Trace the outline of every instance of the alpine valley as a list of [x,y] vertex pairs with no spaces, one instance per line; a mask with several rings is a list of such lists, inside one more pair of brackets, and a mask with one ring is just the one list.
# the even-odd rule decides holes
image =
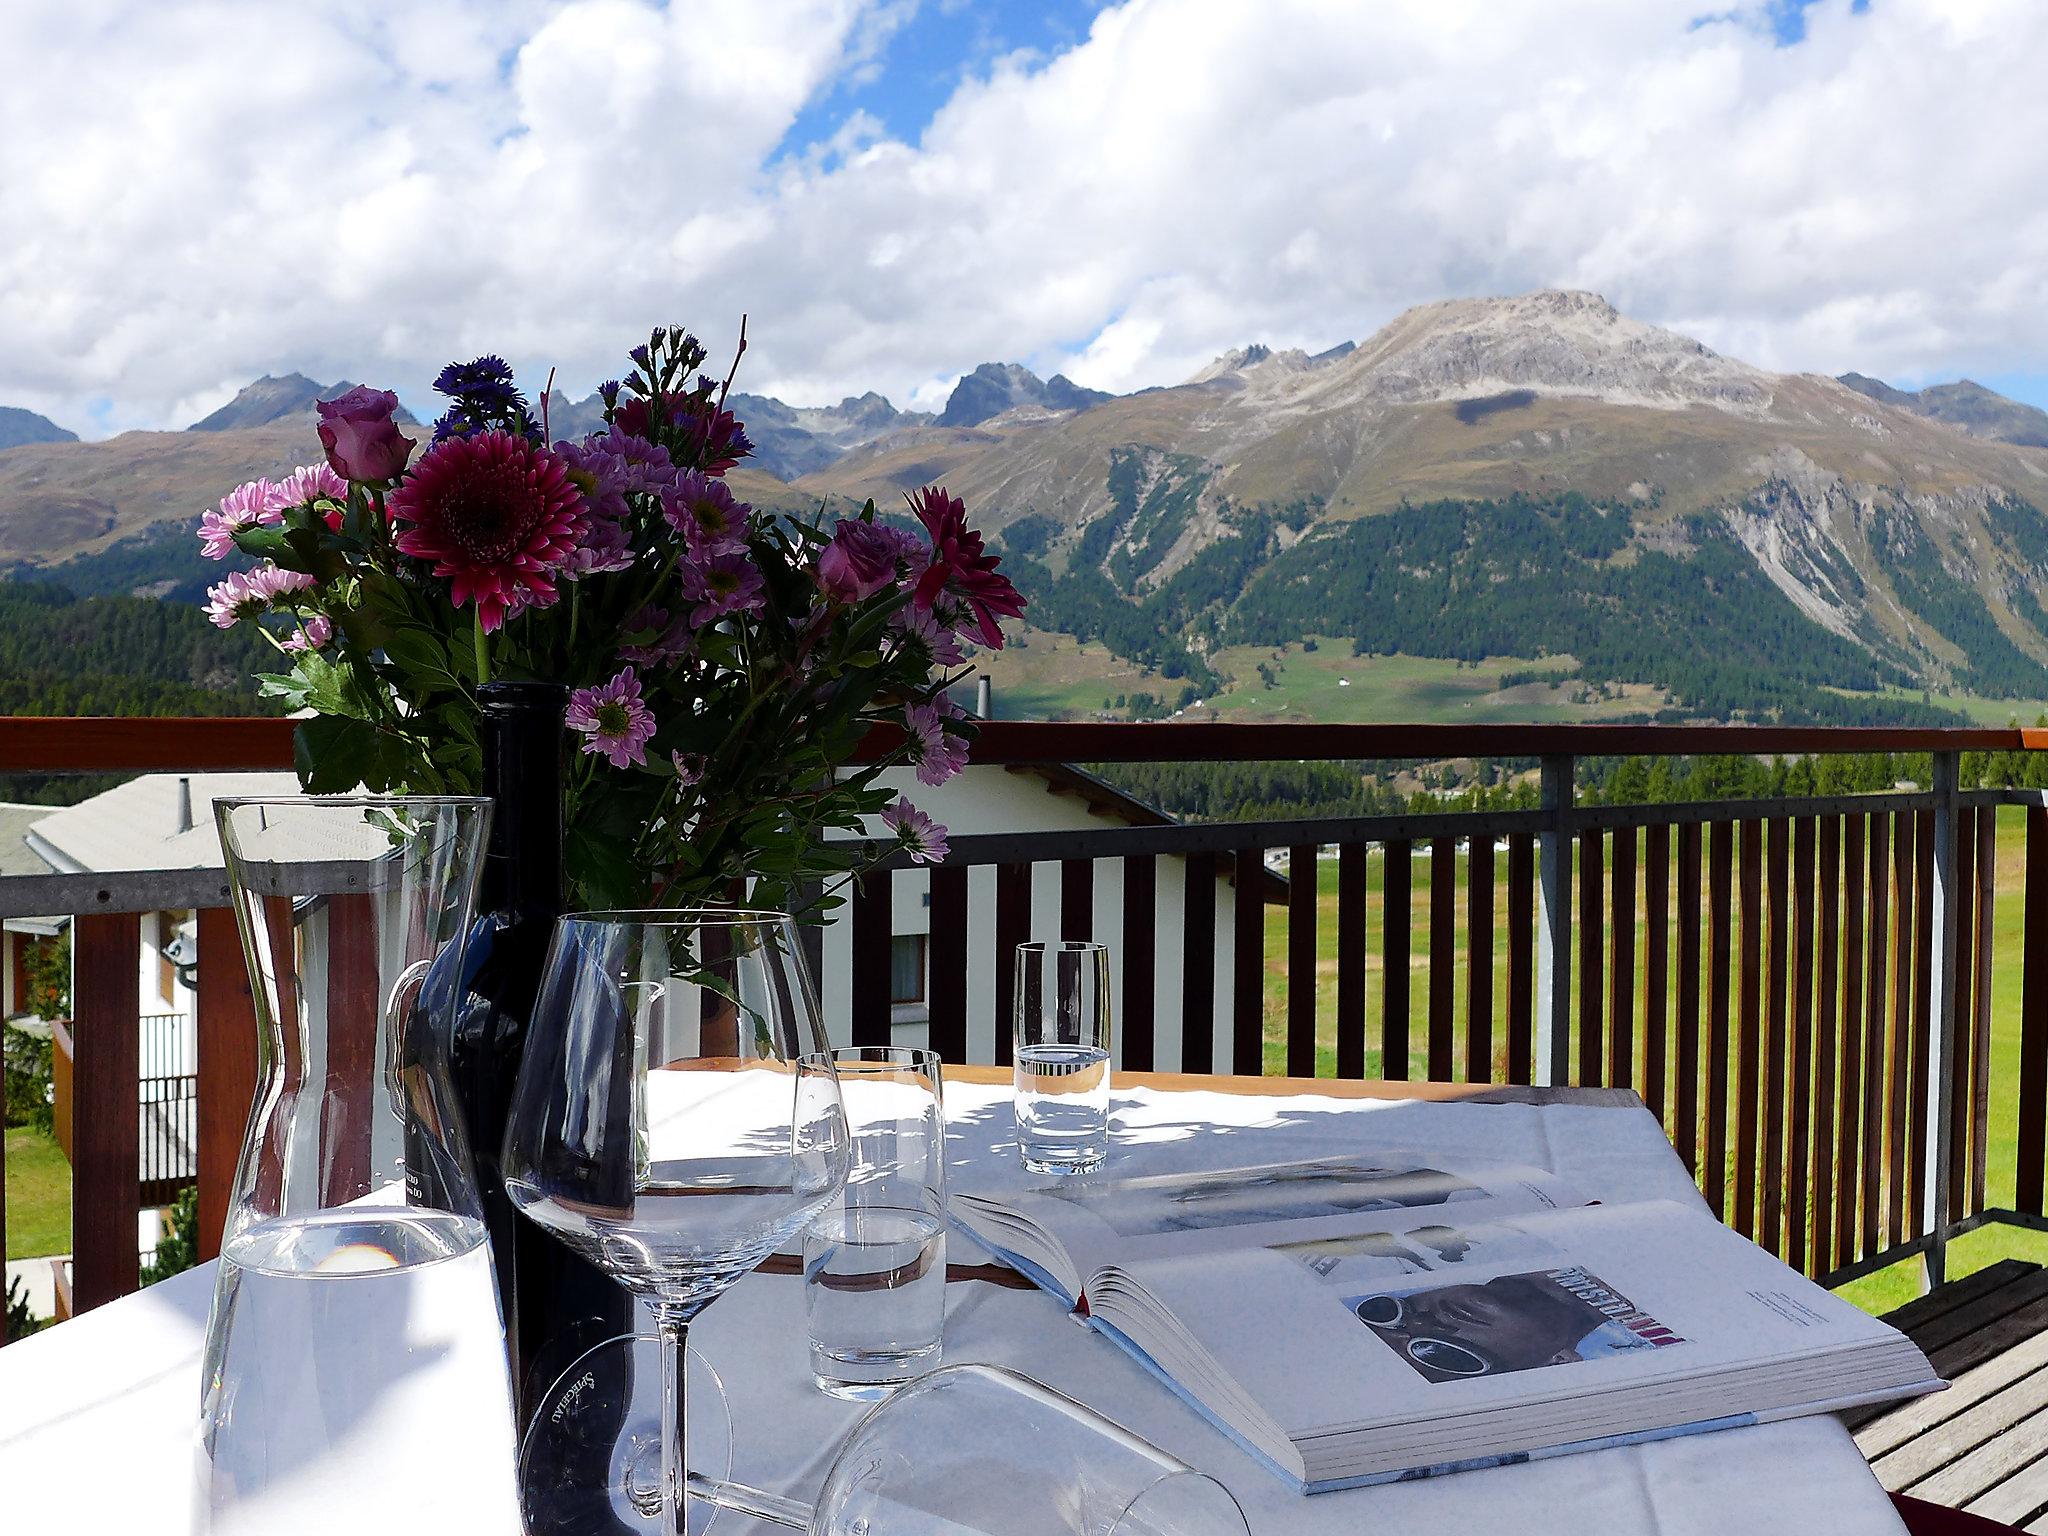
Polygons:
[[[1965,381],[1912,392],[1867,377],[1769,373],[1627,316],[1591,293],[1544,291],[1513,298],[1455,300],[1411,309],[1365,340],[1312,354],[1253,345],[1225,355],[1181,385],[1113,397],[1012,365],[986,364],[965,375],[941,414],[903,412],[872,392],[827,408],[735,397],[758,451],[730,480],[744,498],[801,512],[901,505],[904,493],[937,479],[966,499],[1033,606],[1023,641],[994,659],[1002,713],[1148,715],[1186,710],[1271,718],[1713,718],[1858,723],[2033,717],[2048,689],[2048,415]],[[194,429],[81,442],[27,412],[0,412],[0,566],[80,592],[195,600],[221,568],[198,558],[190,531],[199,511],[251,474],[279,473],[310,456],[312,401],[340,388],[266,377]],[[556,435],[590,427],[594,402],[550,399]]]

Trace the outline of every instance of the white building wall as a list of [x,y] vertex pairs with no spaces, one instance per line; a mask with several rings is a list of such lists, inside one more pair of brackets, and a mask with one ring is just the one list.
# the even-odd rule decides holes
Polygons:
[[[909,770],[893,771],[883,780],[958,836],[1003,832],[1060,832],[1118,828],[1123,822],[1094,812],[1077,796],[1058,793],[1039,775],[983,765],[969,768],[936,790],[917,784]],[[1154,947],[1154,1028],[1156,1069],[1181,1068],[1184,859],[1161,855],[1157,864]],[[995,964],[1010,959],[994,955],[995,869],[976,866],[968,876],[968,1037],[970,1060],[993,1061],[997,1034]],[[831,1038],[838,1044],[851,1040],[851,926],[843,906],[829,920],[822,935],[821,1000]],[[1234,887],[1219,876],[1216,891],[1215,1011],[1210,1021],[1215,1069],[1227,1071],[1230,1061],[1229,1008]],[[1113,997],[1123,999],[1124,942],[1121,859],[1096,862],[1092,938],[1109,948]],[[894,876],[892,898],[894,933],[929,933],[929,874],[919,869]],[[1034,878],[1028,938],[1059,938],[1059,885],[1056,865],[1041,865]],[[898,1044],[923,1045],[929,1036],[924,1018],[899,1016],[893,1035]],[[1115,1059],[1123,1063],[1120,1018]]]

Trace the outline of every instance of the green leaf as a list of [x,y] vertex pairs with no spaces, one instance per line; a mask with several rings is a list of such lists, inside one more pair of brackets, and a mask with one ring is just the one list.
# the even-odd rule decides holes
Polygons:
[[299,722],[294,733],[294,763],[303,787],[311,793],[343,793],[357,788],[372,777],[380,777],[378,731],[367,722],[335,715],[321,715]]

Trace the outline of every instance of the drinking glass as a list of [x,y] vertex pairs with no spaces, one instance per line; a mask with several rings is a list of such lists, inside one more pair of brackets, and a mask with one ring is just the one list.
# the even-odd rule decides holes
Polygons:
[[945,1275],[945,1137],[939,1056],[927,1049],[855,1046],[832,1053],[850,1129],[852,1152],[846,1189],[813,1219],[806,1233],[803,1267],[812,1371],[821,1390],[857,1401],[878,1399],[938,1362],[943,1324]]
[[1038,1174],[1080,1174],[1100,1169],[1107,1156],[1109,1136],[1109,1089],[1112,1042],[1108,950],[1096,942],[1027,942],[1017,946],[1013,1032],[1014,1109],[1024,1168]]
[[[608,1272],[652,1310],[661,1343],[660,1528],[679,1531],[686,1505],[680,1373],[689,1322],[705,1305],[800,1231],[846,1181],[847,1126],[832,1062],[793,922],[786,914],[715,907],[696,911],[601,912],[564,917],[556,926],[509,1115],[503,1163],[508,1197],[527,1217]],[[613,1511],[629,1528],[649,1518],[623,1476],[614,1490]]]
[[288,797],[221,800],[215,812],[252,988],[259,1078],[227,1215],[205,1348],[196,1465],[198,1527],[216,1534],[359,1530],[365,1469],[406,1493],[405,1519],[419,1529],[516,1529],[513,1420],[504,1333],[467,1133],[451,1083],[448,1060],[490,801],[470,798]]

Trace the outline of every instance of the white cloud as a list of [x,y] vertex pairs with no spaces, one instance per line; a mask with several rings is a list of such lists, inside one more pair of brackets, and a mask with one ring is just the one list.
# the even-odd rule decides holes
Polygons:
[[1820,0],[1800,45],[1781,49],[1752,18],[1695,25],[1698,1],[1288,0],[1129,0],[1065,53],[1010,57],[963,84],[912,144],[852,121],[819,154],[781,153],[798,114],[833,83],[873,67],[904,0],[513,0],[356,0],[347,7],[188,0],[8,0],[0,25],[0,398],[84,428],[104,399],[108,425],[178,425],[260,370],[389,381],[415,398],[446,358],[497,348],[536,380],[551,365],[580,393],[654,322],[681,319],[719,346],[752,314],[746,386],[813,402],[871,387],[926,403],[975,362],[1013,358],[1113,389],[1171,381],[1245,340],[1321,348],[1435,297],[1571,283],[1766,366],[1923,377],[2038,369],[2048,346],[2048,98],[2037,87],[2048,9],[2030,0]]

